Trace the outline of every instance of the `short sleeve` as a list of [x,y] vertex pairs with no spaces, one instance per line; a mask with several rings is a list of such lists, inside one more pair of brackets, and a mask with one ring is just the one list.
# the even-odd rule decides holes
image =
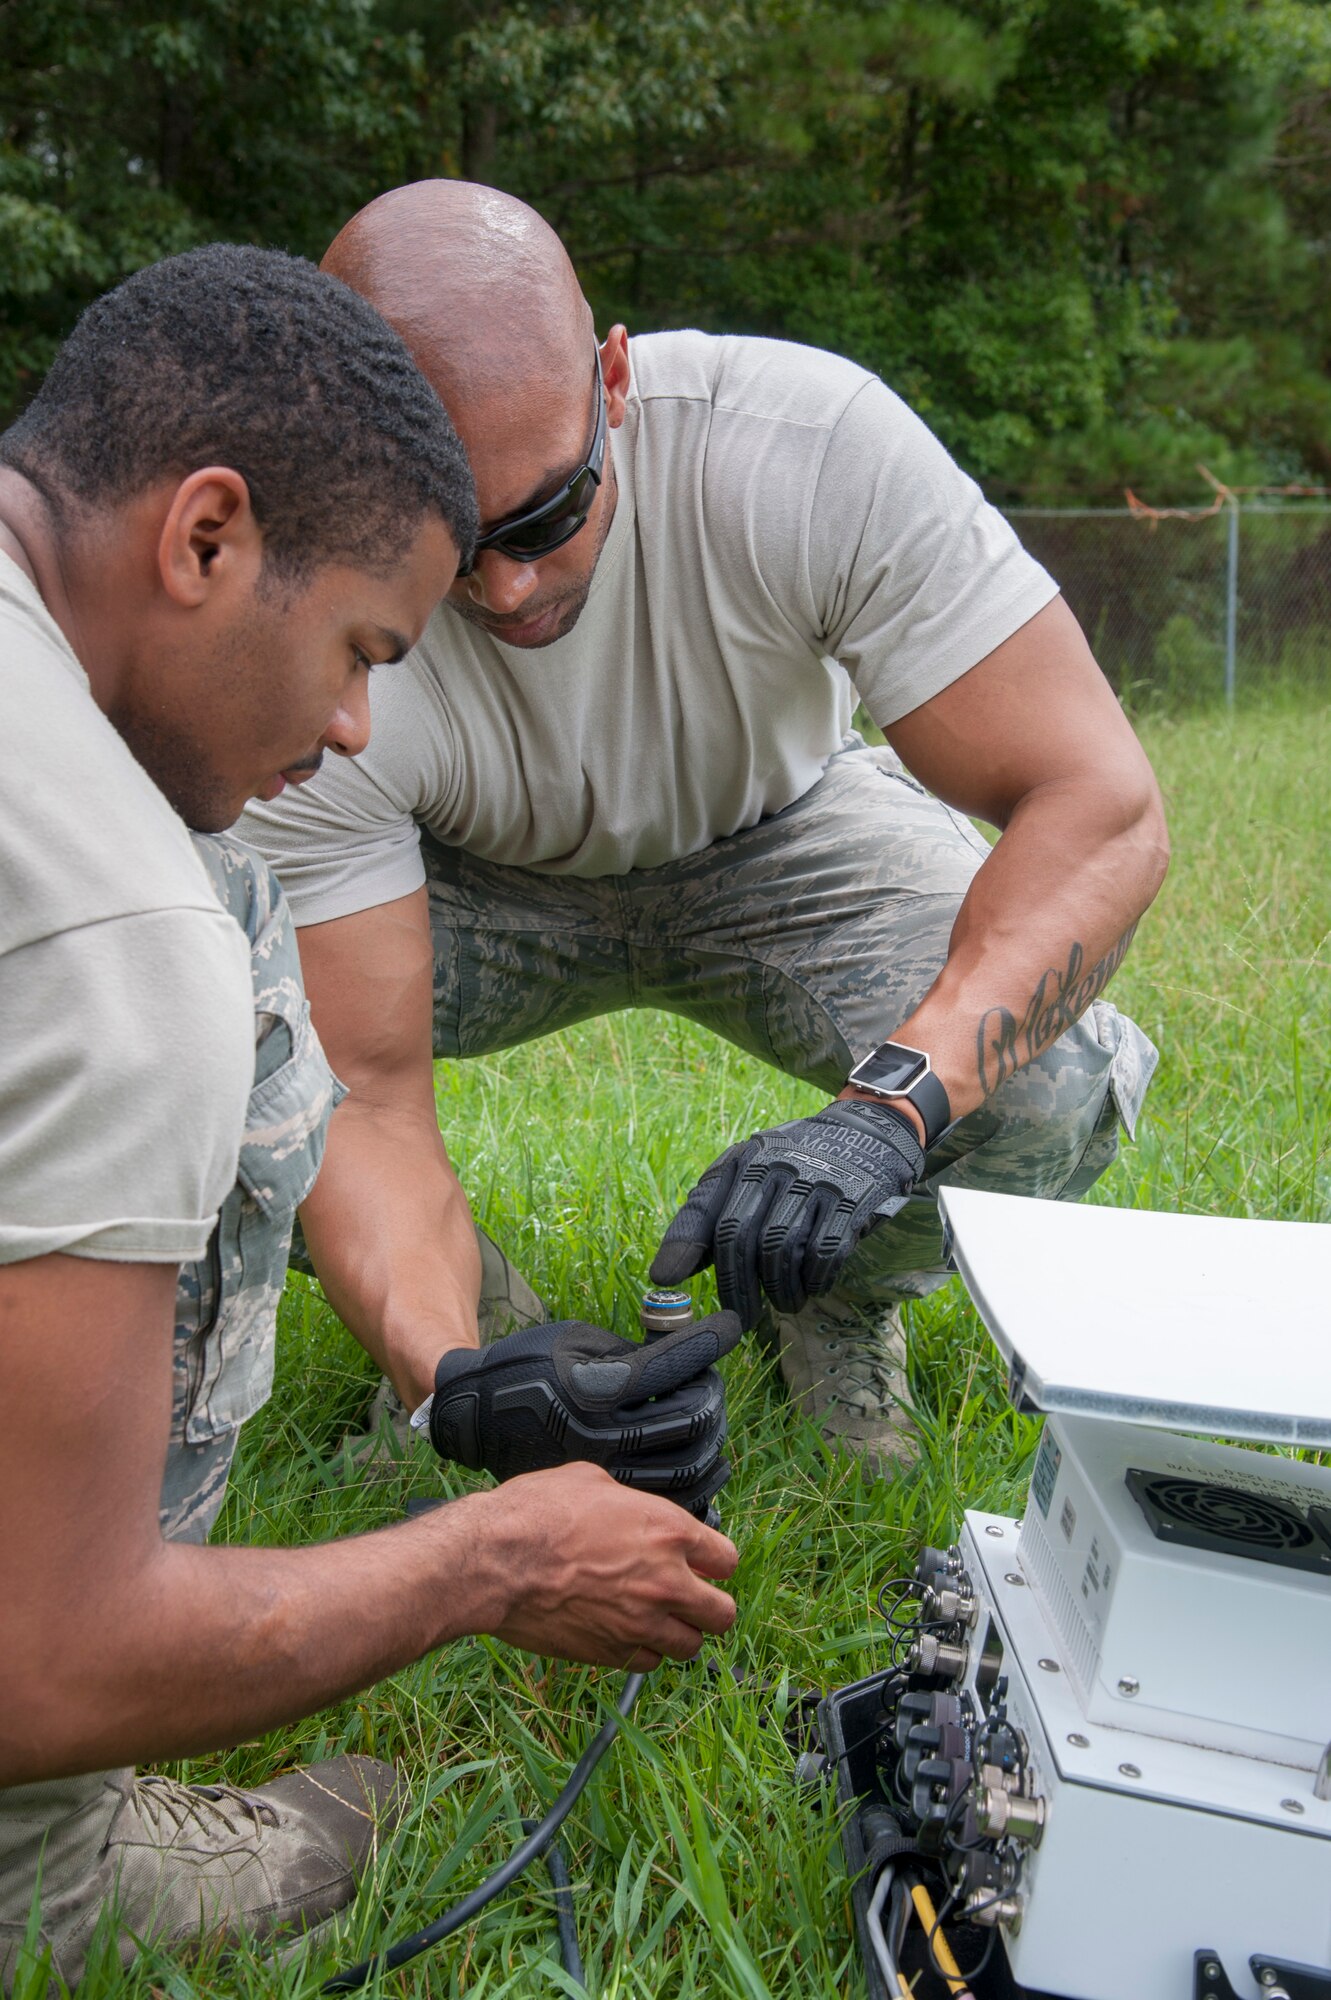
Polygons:
[[0,956],[0,1237],[0,1264],[58,1252],[125,1262],[181,1262],[202,1256],[222,1201],[233,1184],[254,1066],[254,1018],[246,940],[235,922],[220,909],[159,909],[65,930]]
[[814,495],[809,542],[810,582],[820,615],[827,652],[845,668],[874,721],[885,727],[946,688],[1006,640],[1057,595],[1057,584],[1023,548],[1013,530],[927,428],[884,384],[870,377],[844,411],[828,440]]

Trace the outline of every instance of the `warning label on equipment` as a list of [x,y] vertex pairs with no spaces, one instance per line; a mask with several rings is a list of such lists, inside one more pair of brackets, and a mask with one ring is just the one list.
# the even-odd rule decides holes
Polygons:
[[1051,1427],[1047,1424],[1042,1437],[1032,1478],[1031,1492],[1044,1517],[1048,1518],[1061,1459],[1061,1451]]

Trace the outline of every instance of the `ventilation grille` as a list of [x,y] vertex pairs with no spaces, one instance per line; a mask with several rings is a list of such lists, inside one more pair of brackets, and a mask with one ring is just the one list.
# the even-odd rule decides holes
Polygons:
[[1022,1526],[1018,1555],[1064,1646],[1064,1663],[1085,1705],[1094,1685],[1100,1662],[1100,1651],[1060,1567],[1059,1560],[1045,1532],[1038,1510],[1028,1506]]
[[1331,1576],[1331,1542],[1308,1515],[1290,1503],[1261,1494],[1167,1474],[1150,1473],[1133,1467],[1126,1472],[1126,1483],[1156,1538],[1169,1544]]

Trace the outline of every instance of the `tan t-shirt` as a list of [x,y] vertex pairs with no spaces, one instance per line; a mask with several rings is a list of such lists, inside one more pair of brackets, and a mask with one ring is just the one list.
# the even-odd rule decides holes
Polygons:
[[881,726],[900,718],[960,677],[1049,602],[1057,587],[922,423],[876,378],[844,359],[787,343],[679,331],[632,341],[633,387],[624,426],[612,435],[619,500],[582,617],[568,636],[540,651],[506,647],[441,606],[409,660],[374,675],[371,745],[354,763],[330,759],[317,778],[268,806],[252,806],[238,829],[274,862],[300,923],[320,922],[408,894],[424,881],[418,827],[491,861],[586,876],[622,873],[684,856],[788,806],[815,783],[847,732],[857,695]]
[[254,1062],[254,1025],[247,943],[237,923],[222,910],[181,821],[93,701],[86,674],[25,573],[0,555],[0,1050],[0,1264],[57,1251],[120,1261],[178,1262],[203,1255],[219,1205],[233,1183]]

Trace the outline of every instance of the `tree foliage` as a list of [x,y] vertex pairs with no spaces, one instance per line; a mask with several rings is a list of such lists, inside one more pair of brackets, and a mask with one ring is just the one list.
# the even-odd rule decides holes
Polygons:
[[534,201],[562,231],[601,319],[762,331],[836,348],[885,374],[999,498],[1113,497],[1125,482],[1159,495],[1195,490],[1198,459],[1232,480],[1331,478],[1331,270],[1324,237],[1331,198],[1331,10],[1320,0],[684,0],[653,10],[616,0],[188,0],[0,0],[6,54],[0,67],[0,403],[19,403],[82,302],[132,267],[166,251],[218,235],[277,243],[314,255],[361,201],[403,178],[442,173],[489,180]]

